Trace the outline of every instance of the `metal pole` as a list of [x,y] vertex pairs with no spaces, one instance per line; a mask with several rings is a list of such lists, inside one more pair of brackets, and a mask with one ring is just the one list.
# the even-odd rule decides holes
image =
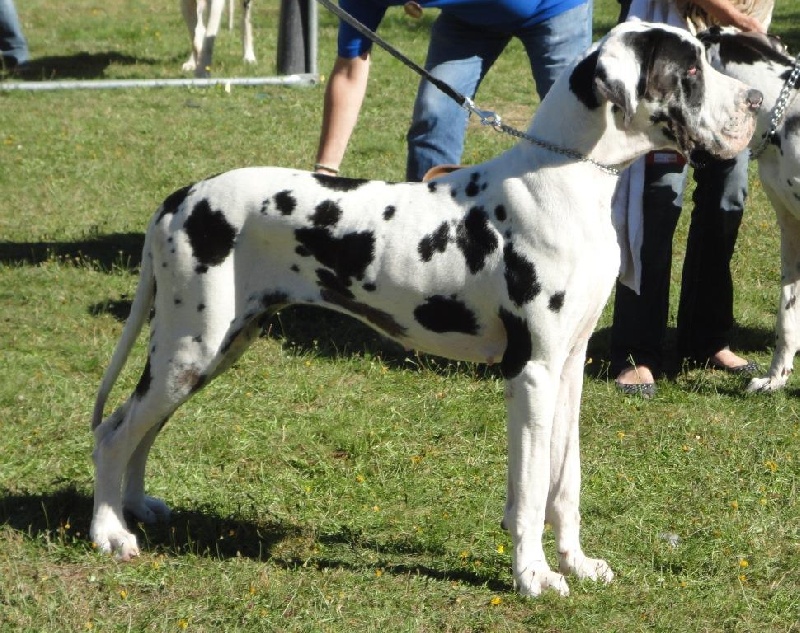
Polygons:
[[277,60],[278,74],[309,73],[311,65],[309,40],[310,26],[310,12],[309,3],[305,0],[281,0],[278,41]]
[[43,81],[9,82],[0,82],[0,91],[20,91],[24,90],[35,91],[88,89],[149,88],[168,87],[207,87],[221,85],[226,87],[235,86],[282,85],[310,86],[318,83],[318,76],[311,74],[303,73],[276,77],[230,78],[193,78],[159,79],[103,80],[65,80]]

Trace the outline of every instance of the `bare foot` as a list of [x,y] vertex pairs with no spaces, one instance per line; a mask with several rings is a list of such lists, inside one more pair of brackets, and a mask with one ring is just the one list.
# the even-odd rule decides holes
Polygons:
[[748,364],[747,360],[732,352],[727,346],[710,357],[711,363],[724,369],[734,369]]
[[635,365],[622,370],[617,377],[616,382],[621,385],[633,385],[650,384],[654,383],[654,377],[650,369],[644,365]]

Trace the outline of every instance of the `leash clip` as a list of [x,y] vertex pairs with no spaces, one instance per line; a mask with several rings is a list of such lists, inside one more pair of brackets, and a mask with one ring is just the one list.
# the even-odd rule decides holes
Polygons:
[[494,127],[501,130],[502,124],[501,116],[492,111],[486,110],[482,110],[476,107],[473,101],[467,97],[465,97],[463,106],[469,113],[473,113],[479,118],[482,125]]

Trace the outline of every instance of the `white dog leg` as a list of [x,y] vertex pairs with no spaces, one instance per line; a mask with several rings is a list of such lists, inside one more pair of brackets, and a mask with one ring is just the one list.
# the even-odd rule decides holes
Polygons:
[[509,498],[503,523],[510,532],[513,544],[512,571],[516,587],[522,595],[537,596],[547,589],[553,589],[562,595],[568,595],[569,589],[563,576],[548,567],[542,546],[542,536],[549,485],[550,463],[550,438],[553,420],[555,384],[548,370],[541,363],[530,361],[518,376],[507,381],[506,394],[508,413],[508,470]]
[[208,19],[197,68],[195,70],[195,76],[202,78],[210,76],[210,71],[212,64],[214,47],[221,21],[222,12],[224,8],[224,0],[211,0]]
[[793,369],[794,357],[800,344],[800,277],[800,220],[794,217],[778,199],[773,199],[781,236],[781,288],[777,314],[776,335],[776,345],[770,369],[766,376],[753,378],[746,389],[751,392],[779,390],[785,386]]
[[581,481],[579,443],[579,415],[587,340],[570,354],[565,364],[558,393],[554,425],[551,442],[551,485],[546,519],[553,527],[556,538],[560,571],[565,574],[572,574],[581,579],[601,580],[608,583],[613,579],[613,572],[604,560],[589,558],[582,551],[579,538],[580,524],[579,502]]
[[185,71],[194,71],[198,66],[200,59],[205,35],[204,18],[203,18],[206,6],[206,0],[182,0],[181,6],[183,16],[189,32],[191,47],[190,55],[187,61],[183,64],[182,69]]
[[138,444],[145,432],[143,428],[147,423],[137,396],[133,396],[95,429],[95,448],[93,456],[95,467],[94,511],[90,531],[90,538],[102,552],[115,553],[118,559],[126,561],[138,555],[139,551],[135,536],[127,529],[123,515],[122,498],[123,477],[133,450]]
[[254,51],[253,36],[251,20],[251,14],[252,0],[243,0],[242,34],[243,46],[243,58],[246,63],[252,64],[256,63],[256,59]]
[[151,448],[163,424],[159,424],[151,429],[140,442],[130,458],[124,480],[123,507],[125,511],[133,515],[137,521],[147,524],[151,524],[169,519],[171,513],[170,509],[163,501],[145,495],[145,487],[144,482],[146,462]]

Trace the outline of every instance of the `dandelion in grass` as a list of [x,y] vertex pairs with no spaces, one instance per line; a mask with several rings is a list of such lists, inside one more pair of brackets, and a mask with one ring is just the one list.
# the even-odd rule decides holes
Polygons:
[[765,468],[772,473],[776,472],[778,468],[778,466],[776,462],[772,460],[767,460],[764,464]]
[[494,596],[490,601],[490,605],[493,606],[498,606],[503,603],[502,602],[502,598],[498,596]]
[[499,544],[496,549],[497,553],[502,555],[503,554],[505,553],[505,548],[503,544]]
[[188,628],[189,624],[188,620],[183,618],[178,620],[178,628],[182,630],[184,630]]

